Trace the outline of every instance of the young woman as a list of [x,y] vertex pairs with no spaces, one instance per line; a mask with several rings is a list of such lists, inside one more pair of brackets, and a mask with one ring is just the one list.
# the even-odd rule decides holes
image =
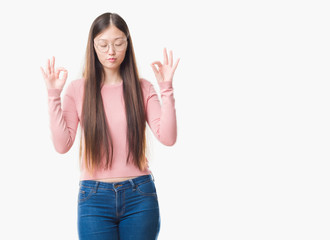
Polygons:
[[81,169],[80,186],[78,200],[78,230],[79,238],[91,240],[96,239],[146,240],[157,239],[160,227],[160,216],[157,195],[153,177],[148,165],[148,161],[145,155],[146,141],[145,131],[147,122],[158,141],[168,146],[175,144],[177,135],[176,114],[172,83],[174,73],[179,62],[179,58],[174,64],[172,53],[164,49],[164,62],[156,61],[151,64],[160,88],[162,105],[153,86],[149,81],[139,78],[132,42],[128,27],[124,20],[118,14],[110,13],[104,13],[95,19],[91,26],[87,43],[85,64],[82,78],[72,81],[68,86],[62,101],[60,95],[65,84],[68,72],[65,68],[55,68],[55,58],[48,59],[46,68],[41,70],[47,87],[50,122],[53,143],[56,150],[60,153],[66,153],[71,147],[75,139],[77,128],[79,121],[81,127],[80,150]]

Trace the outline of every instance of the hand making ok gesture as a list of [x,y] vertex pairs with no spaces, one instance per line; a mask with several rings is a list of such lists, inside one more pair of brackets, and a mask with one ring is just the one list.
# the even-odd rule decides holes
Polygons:
[[[164,61],[163,65],[160,61],[156,61],[151,64],[151,66],[155,74],[158,83],[162,82],[171,81],[173,80],[173,76],[176,69],[178,65],[180,59],[179,57],[173,67],[173,54],[171,50],[169,53],[169,60],[168,58],[167,51],[165,47],[163,52],[164,56]],[[157,66],[157,67],[155,66],[156,64]],[[158,70],[157,68],[158,66]]]
[[[60,67],[55,70],[55,58],[53,55],[52,60],[52,62],[48,59],[46,68],[46,72],[41,66],[40,68],[46,84],[48,90],[49,89],[60,89],[62,90],[64,86],[68,75],[68,71],[65,68],[61,67]],[[60,72],[63,71],[64,73],[62,78],[59,78]]]

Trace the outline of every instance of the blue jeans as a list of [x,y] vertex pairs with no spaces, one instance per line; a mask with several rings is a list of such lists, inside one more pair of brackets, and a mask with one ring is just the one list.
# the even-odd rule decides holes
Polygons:
[[78,232],[80,240],[153,240],[157,239],[160,228],[160,215],[157,195],[153,177],[149,174],[125,181],[115,183],[111,183],[89,180],[80,181],[80,186],[78,200]]

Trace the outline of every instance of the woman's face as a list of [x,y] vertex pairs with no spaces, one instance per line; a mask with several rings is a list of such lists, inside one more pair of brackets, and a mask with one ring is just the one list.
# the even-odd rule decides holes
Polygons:
[[118,70],[125,57],[127,46],[127,39],[124,33],[116,27],[114,25],[110,25],[110,26],[94,38],[94,47],[96,51],[99,60],[103,67],[107,69],[114,70]]

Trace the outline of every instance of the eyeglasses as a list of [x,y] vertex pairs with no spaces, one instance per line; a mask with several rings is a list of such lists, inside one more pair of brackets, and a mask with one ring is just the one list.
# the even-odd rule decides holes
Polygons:
[[97,49],[101,52],[105,53],[109,51],[110,45],[111,45],[114,51],[120,52],[125,50],[127,46],[127,40],[125,39],[119,39],[112,43],[108,43],[108,41],[102,40],[97,41],[95,44]]

